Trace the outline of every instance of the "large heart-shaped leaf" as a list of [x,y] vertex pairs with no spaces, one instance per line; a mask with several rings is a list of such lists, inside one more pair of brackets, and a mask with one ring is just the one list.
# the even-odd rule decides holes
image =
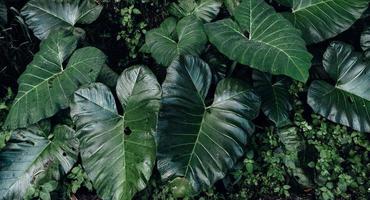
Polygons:
[[5,1],[4,0],[0,0],[0,26],[2,26],[6,24],[7,22],[7,8],[5,4]]
[[179,0],[179,2],[177,3],[172,3],[169,8],[169,12],[173,15],[180,18],[191,15],[195,15],[197,18],[207,22],[209,22],[215,18],[218,14],[221,6],[222,6],[222,1],[220,0],[197,0],[199,1],[193,0]]
[[204,104],[211,82],[211,73],[208,65],[197,57],[187,56],[175,60],[168,69],[168,73],[163,85],[162,107],[158,124],[158,169],[163,179],[171,179],[182,178],[182,186],[191,185],[194,191],[197,192],[212,185],[218,180],[223,178],[228,170],[233,167],[235,163],[244,153],[244,147],[248,140],[248,136],[254,132],[254,126],[251,120],[257,116],[260,105],[259,97],[253,93],[252,89],[245,84],[235,79],[225,79],[220,82],[217,87],[212,105],[208,106]]
[[331,79],[335,80],[335,85],[319,80],[314,81],[311,85],[308,92],[308,102],[314,111],[334,122],[349,126],[356,130],[370,133],[370,63],[363,61],[361,54],[353,51],[352,47],[346,44],[334,42],[330,46],[325,53],[323,63],[325,69]]
[[[300,36],[300,31],[294,28],[289,21],[273,10],[274,9],[262,0],[244,0],[234,12],[234,17],[238,23],[230,19],[225,19],[211,23],[205,25],[205,29],[211,43],[215,45],[219,51],[231,59],[252,67],[261,71],[267,72],[278,75],[281,74],[289,76],[299,81],[305,82],[308,78],[309,73],[310,63],[312,57],[307,51],[304,40]],[[250,35],[244,35],[246,31]]]
[[72,27],[77,24],[87,24],[91,23],[97,19],[102,9],[102,6],[96,4],[94,0],[30,0],[24,7],[20,13],[25,17],[26,22],[33,31],[36,37],[40,39],[45,39],[49,34],[53,30],[63,27]]
[[144,189],[151,175],[154,164],[155,166],[156,149],[154,135],[156,129],[157,117],[159,111],[161,91],[160,86],[152,72],[147,67],[139,66],[126,69],[120,77],[117,84],[117,95],[123,109],[123,116],[118,113],[114,97],[107,87],[100,83],[91,84],[90,86],[84,87],[75,92],[73,102],[71,105],[71,115],[77,127],[79,136],[81,143],[80,147],[82,163],[98,194],[102,199],[117,200],[122,200],[131,199],[137,191]]
[[298,28],[302,30],[303,36],[307,43],[315,43],[323,41],[329,38],[333,37],[349,28],[356,20],[360,18],[363,12],[368,8],[369,0],[316,0],[277,0],[283,3],[289,2],[292,8],[292,13],[285,13],[287,18]]
[[[8,129],[22,128],[46,118],[53,116],[57,111],[68,107],[70,98],[74,91],[78,89],[81,85],[93,82],[99,73],[105,61],[105,55],[98,49],[91,47],[87,47],[79,49],[73,53],[77,45],[78,38],[69,32],[57,31],[51,35],[41,43],[39,52],[35,55],[33,60],[27,67],[26,71],[22,74],[18,80],[19,87],[18,92],[7,118],[4,126]],[[69,60],[68,65],[64,68],[63,63],[73,54]]]
[[42,129],[38,124],[25,129],[21,129],[13,131],[12,135],[5,148],[0,151],[0,200],[23,200],[26,190],[40,177],[47,173],[59,174],[61,169],[64,174],[68,172],[76,162],[77,158],[78,140],[76,139],[74,130],[66,126],[57,126],[51,135],[49,134],[50,126],[46,128]]
[[290,123],[289,117],[289,113],[292,109],[291,98],[290,99],[289,89],[291,82],[290,78],[280,76],[274,77],[270,74],[257,71],[253,71],[253,76],[252,74],[253,81],[253,85],[257,93],[261,97],[262,103],[261,108],[264,114],[279,127],[286,125]]
[[360,43],[361,41],[361,46],[364,51],[365,57],[368,59],[370,59],[370,27],[369,27],[362,33]]
[[180,20],[178,24],[174,18],[169,18],[164,21],[159,28],[154,29],[150,31],[146,34],[146,43],[152,55],[157,62],[162,65],[167,66],[177,57],[180,55],[199,55],[204,48],[207,42],[207,38],[204,32],[203,25],[201,21],[194,16],[188,16]]

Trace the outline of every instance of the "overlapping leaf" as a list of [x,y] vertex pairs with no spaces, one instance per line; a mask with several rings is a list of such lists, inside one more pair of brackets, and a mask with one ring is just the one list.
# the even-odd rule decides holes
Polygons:
[[45,39],[49,34],[53,30],[63,27],[72,27],[77,24],[87,24],[91,23],[97,19],[102,9],[102,6],[96,4],[94,0],[30,0],[24,7],[21,12],[22,16],[25,16],[26,22],[33,31],[36,37],[40,39]]
[[[71,95],[82,85],[95,81],[105,61],[105,55],[98,49],[91,47],[87,47],[79,49],[73,53],[77,45],[78,38],[69,32],[57,31],[41,43],[39,52],[35,55],[33,60],[27,67],[26,71],[22,74],[18,80],[19,87],[18,92],[7,118],[4,126],[8,129],[22,128],[46,118],[53,116],[57,111],[68,107]],[[64,68],[63,63],[70,57],[68,65]]]
[[283,145],[285,152],[284,162],[290,173],[294,179],[296,181],[301,185],[305,187],[312,187],[312,183],[310,179],[306,174],[303,169],[304,163],[303,165],[303,161],[299,159],[299,153],[305,150],[305,144],[302,140],[299,135],[296,127],[290,127],[282,129],[281,129],[277,131],[278,136],[280,141]]
[[150,31],[146,34],[146,43],[154,59],[160,64],[166,66],[170,65],[173,60],[180,55],[199,55],[204,48],[207,42],[207,38],[204,32],[203,25],[201,21],[194,16],[187,16],[178,22],[173,18],[169,18],[164,21],[159,28],[154,29]]
[[360,18],[362,14],[368,7],[370,0],[297,0],[278,0],[284,3],[289,2],[292,8],[292,13],[286,13],[286,17],[294,24],[294,26],[302,30],[303,36],[307,43],[315,43],[323,41],[326,39],[333,37],[349,28],[356,20]]
[[244,153],[244,147],[248,140],[248,136],[254,132],[254,124],[250,121],[257,116],[260,104],[259,97],[255,95],[250,87],[243,83],[235,79],[224,79],[218,85],[215,94],[213,104],[209,106],[205,106],[205,101],[211,82],[211,73],[208,65],[198,58],[190,56],[186,56],[175,60],[168,69],[168,73],[166,79],[163,84],[163,89],[162,106],[158,126],[158,168],[163,179],[177,180],[178,188],[185,187],[190,184],[194,191],[197,192],[212,185],[218,180],[224,177],[227,172]]
[[323,66],[330,77],[335,81],[335,85],[319,80],[314,81],[311,85],[308,92],[308,102],[314,111],[334,122],[351,127],[356,130],[370,133],[370,63],[363,61],[361,54],[353,51],[352,47],[346,44],[334,42],[330,46],[324,54]]
[[154,135],[156,128],[158,109],[159,111],[161,91],[160,87],[153,73],[147,67],[139,66],[129,68],[123,72],[118,81],[116,90],[123,110],[123,116],[118,113],[114,97],[107,87],[100,83],[94,83],[75,92],[73,102],[71,105],[71,115],[77,127],[79,137],[81,141],[80,149],[81,153],[82,163],[98,194],[102,199],[117,200],[127,200],[132,198],[136,192],[144,189],[151,175],[154,164],[155,166],[156,149]]
[[[230,19],[225,19],[211,23],[205,25],[205,29],[211,43],[215,45],[219,51],[231,59],[252,67],[261,71],[268,72],[277,75],[283,74],[291,77],[294,79],[304,82],[308,79],[310,64],[312,56],[307,52],[304,41],[300,36],[300,31],[294,28],[289,21],[273,10],[274,9],[262,0],[244,0],[234,12],[234,16],[237,22]],[[243,34],[248,31],[248,35]]]
[[62,168],[62,173],[66,173],[70,170],[77,160],[78,141],[73,134],[75,134],[74,130],[66,126],[57,126],[52,134],[53,136],[51,140],[50,127],[51,126],[43,129],[39,126],[34,125],[26,129],[21,129],[13,131],[12,135],[5,148],[0,151],[0,200],[23,200],[25,193],[30,186],[35,183],[38,178],[41,177],[47,173],[59,174]]
[[289,112],[292,108],[290,95],[289,93],[289,89],[291,82],[287,77],[274,77],[269,74],[257,71],[253,71],[253,85],[257,93],[261,97],[262,103],[261,108],[264,114],[279,127],[286,125],[290,123],[289,116]]
[[220,0],[197,0],[199,1],[193,0],[181,0],[177,2],[179,3],[172,3],[169,8],[169,12],[173,15],[180,18],[191,15],[195,15],[197,18],[207,22],[209,22],[215,18],[219,12],[222,5],[222,1]]
[[369,27],[362,33],[361,38],[361,46],[364,52],[365,57],[368,59],[370,59],[370,27]]

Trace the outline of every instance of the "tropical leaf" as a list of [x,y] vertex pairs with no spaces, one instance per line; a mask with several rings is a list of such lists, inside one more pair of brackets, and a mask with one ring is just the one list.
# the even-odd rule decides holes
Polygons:
[[[291,77],[299,81],[306,82],[309,74],[310,63],[312,56],[306,51],[305,43],[300,36],[300,31],[293,27],[290,22],[277,13],[266,3],[262,0],[244,0],[234,12],[234,16],[237,22],[230,19],[225,19],[206,24],[205,29],[211,43],[215,45],[219,51],[231,59],[252,67],[261,71],[268,72],[277,75],[283,74]],[[244,35],[244,32],[248,32],[250,35]]]
[[72,27],[78,24],[87,24],[91,23],[97,19],[102,9],[102,6],[96,4],[94,0],[31,0],[22,8],[21,15],[25,18],[26,22],[33,31],[34,35],[40,39],[45,39],[49,34],[53,30],[63,27]]
[[301,185],[305,187],[312,187],[312,183],[309,177],[307,176],[302,167],[303,166],[302,162],[304,162],[299,159],[299,153],[305,150],[305,144],[300,137],[298,133],[298,131],[296,127],[290,127],[282,129],[281,129],[277,131],[277,133],[279,137],[280,142],[281,142],[285,152],[284,163],[287,168],[294,179],[296,181]]
[[205,101],[211,82],[211,72],[208,65],[197,57],[187,56],[175,60],[168,69],[166,78],[163,84],[162,106],[158,124],[158,169],[163,179],[175,180],[178,188],[188,188],[187,185],[191,185],[193,191],[197,192],[212,185],[218,180],[223,178],[227,172],[244,153],[244,147],[248,140],[249,135],[253,133],[254,127],[252,121],[258,114],[260,103],[259,97],[254,94],[251,88],[244,83],[235,79],[224,79],[218,84],[212,105],[206,106]]
[[368,59],[370,59],[370,27],[369,27],[362,33],[361,38],[361,46],[364,51],[365,57]]
[[110,87],[111,88],[115,88],[119,75],[108,66],[104,64],[97,78],[97,82],[100,82]]
[[78,129],[78,136],[81,142],[80,148],[82,161],[83,166],[97,191],[98,195],[103,199],[116,200],[122,200],[131,199],[135,193],[145,188],[150,177],[155,164],[156,150],[154,135],[156,130],[157,116],[159,110],[161,91],[160,86],[154,75],[147,67],[140,66],[136,66],[127,69],[123,72],[118,81],[116,89],[118,98],[123,109],[123,116],[118,113],[114,97],[107,87],[100,83],[95,83],[82,88],[75,92],[73,101],[71,105],[71,115]]
[[252,75],[253,81],[253,85],[257,94],[261,97],[262,103],[261,108],[263,112],[269,119],[275,123],[277,127],[281,127],[290,124],[289,113],[292,109],[291,98],[289,93],[289,89],[291,84],[291,80],[289,78],[280,76],[274,77],[267,73],[260,72],[255,70]]
[[194,16],[189,16],[182,19],[177,23],[176,19],[172,18],[168,18],[161,24],[160,28],[153,29],[146,34],[146,43],[149,48],[152,55],[157,62],[162,65],[167,66],[177,57],[180,55],[199,55],[204,48],[207,42],[207,36],[205,35],[202,22]]
[[227,9],[231,16],[232,15],[233,15],[235,10],[239,5],[241,1],[242,0],[224,0],[224,3]]
[[301,30],[304,38],[308,44],[320,42],[335,36],[351,27],[354,22],[361,17],[362,13],[367,9],[370,1],[368,0],[350,0],[352,1],[344,0],[277,0],[280,2],[285,3],[289,2],[292,8],[292,13],[285,13],[285,16],[292,22],[294,26]]
[[74,130],[66,126],[57,126],[54,130],[52,134],[50,134],[50,124],[47,124],[45,128],[41,128],[40,125],[35,125],[25,129],[20,129],[13,131],[12,135],[5,148],[0,151],[0,200],[23,200],[27,189],[38,179],[47,173],[51,173],[60,175],[61,171],[64,175],[70,170],[77,160],[78,153],[76,149],[78,149],[78,140],[76,139]]
[[349,45],[337,42],[333,42],[324,54],[323,64],[326,71],[329,75],[331,79],[335,81],[335,86],[329,83],[321,80],[317,80],[312,83],[308,92],[308,104],[313,108],[314,112],[318,113],[323,116],[332,121],[352,128],[358,131],[366,132],[370,132],[370,92],[370,65],[369,61],[363,61],[361,54],[354,52],[352,47]]
[[[56,31],[40,44],[40,51],[35,55],[33,60],[27,67],[26,71],[22,74],[18,80],[19,87],[18,92],[4,125],[8,129],[24,128],[41,120],[52,116],[61,109],[67,108],[69,104],[70,98],[75,90],[76,90],[82,85],[89,83],[94,82],[100,71],[105,61],[105,55],[98,49],[91,47],[87,47],[79,49],[73,53],[76,48],[78,39],[69,32],[61,31]],[[63,63],[70,57],[68,65],[64,68]]]
[[197,0],[199,1],[193,0],[179,0],[178,3],[172,3],[169,8],[169,12],[173,15],[179,18],[180,18],[191,15],[195,15],[198,19],[208,22],[212,21],[218,14],[223,3],[219,0]]
[[0,26],[2,26],[6,24],[7,22],[7,8],[5,4],[5,1],[4,0],[0,0]]

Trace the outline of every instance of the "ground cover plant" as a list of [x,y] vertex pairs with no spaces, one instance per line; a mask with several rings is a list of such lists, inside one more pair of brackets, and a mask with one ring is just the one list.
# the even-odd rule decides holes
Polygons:
[[370,0],[150,0],[137,1],[121,0],[0,0],[0,128],[0,200],[35,199],[97,199],[110,200],[157,199],[370,199],[370,194],[370,72]]

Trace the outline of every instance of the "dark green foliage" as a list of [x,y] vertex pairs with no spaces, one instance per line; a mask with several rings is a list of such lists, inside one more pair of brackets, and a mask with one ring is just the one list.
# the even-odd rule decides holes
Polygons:
[[0,200],[26,199],[59,200],[71,199],[88,200],[126,200],[225,199],[229,200],[252,199],[352,199],[367,200],[370,196],[370,137],[370,85],[369,0],[203,0],[0,0]]

